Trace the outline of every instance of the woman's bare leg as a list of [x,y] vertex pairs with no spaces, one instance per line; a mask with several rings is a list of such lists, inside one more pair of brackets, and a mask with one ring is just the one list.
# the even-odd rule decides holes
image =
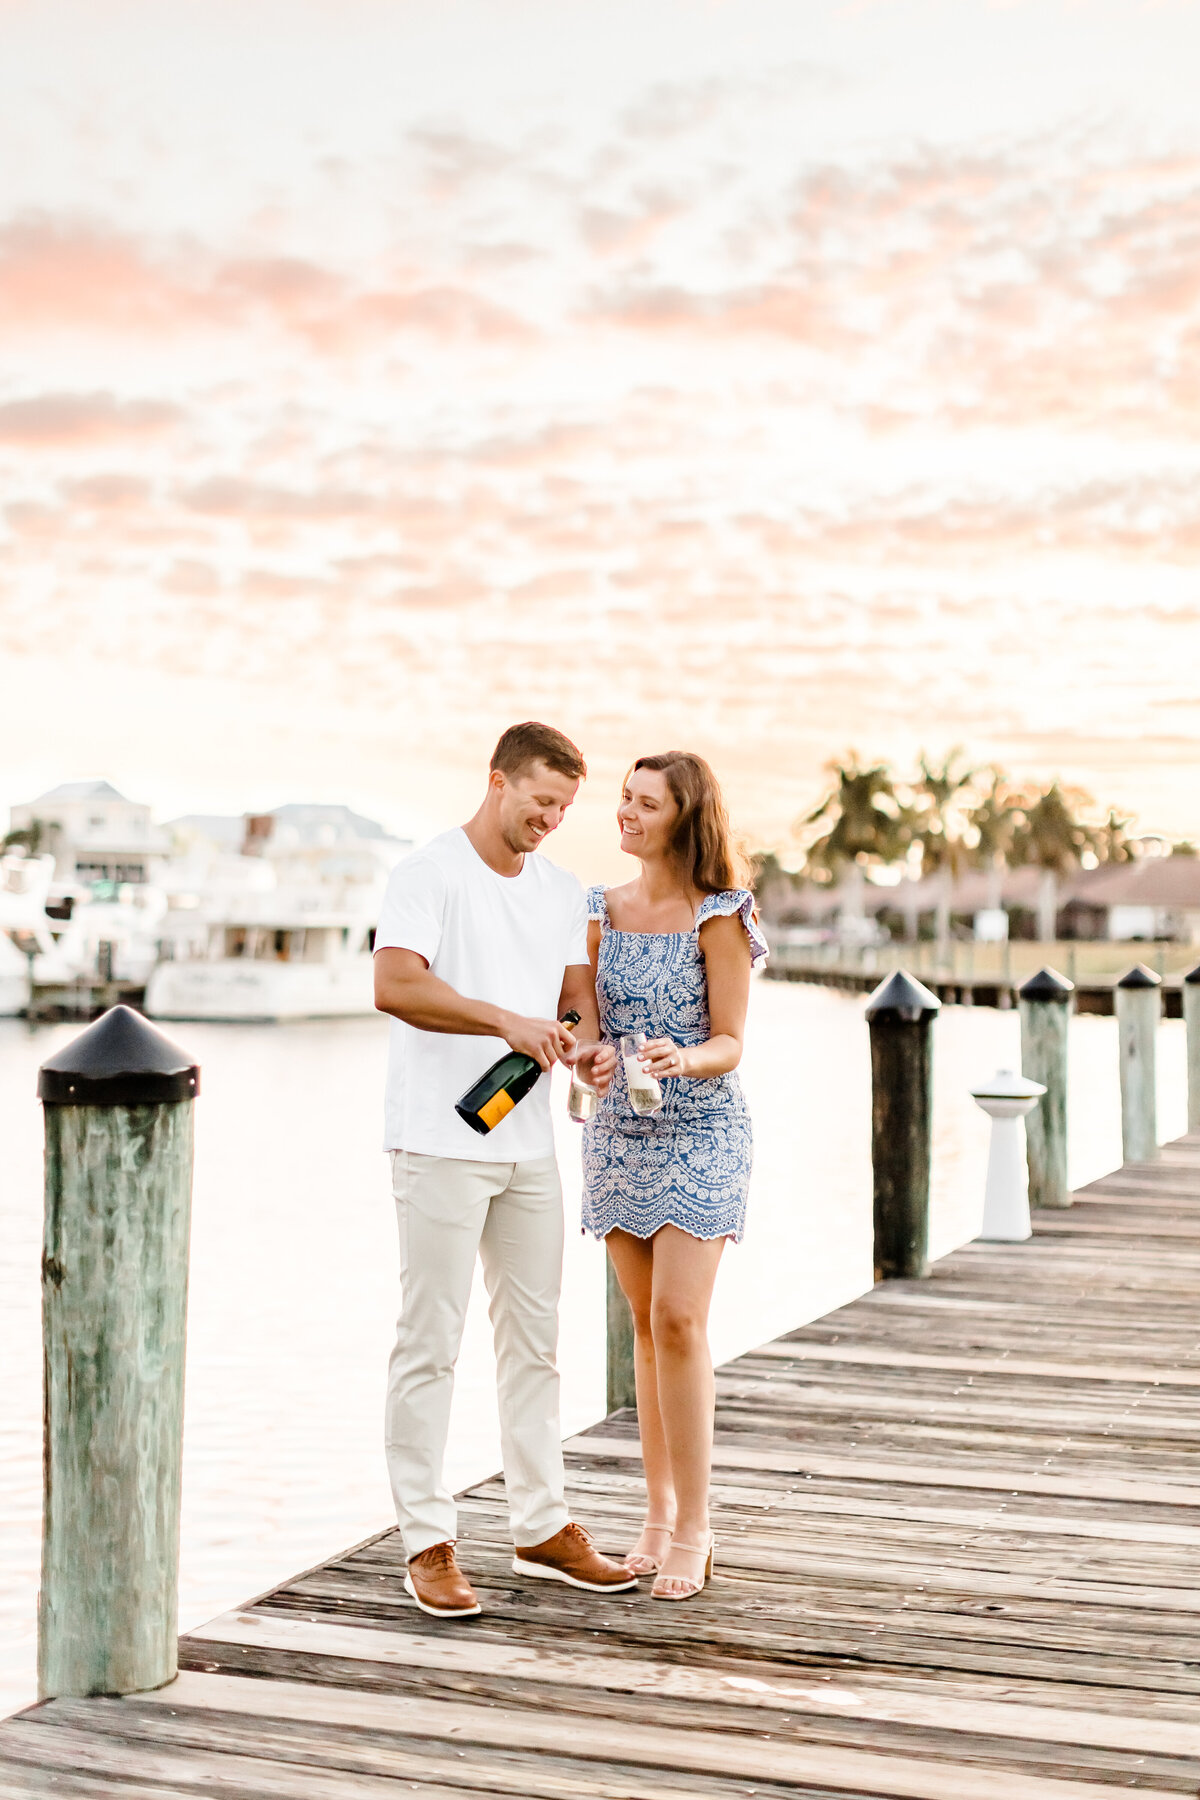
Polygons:
[[[635,1375],[638,1417],[647,1492],[647,1519],[651,1525],[674,1527],[676,1504],[659,1403],[655,1350],[651,1321],[655,1239],[643,1240],[615,1228],[604,1241],[633,1316]],[[631,1554],[661,1560],[667,1546],[661,1534],[653,1539],[640,1537]]]
[[[700,1240],[669,1224],[654,1236],[651,1317],[659,1414],[676,1505],[675,1541],[680,1545],[707,1546],[715,1395],[707,1328],[711,1296],[726,1239]],[[673,1549],[659,1577],[701,1578],[703,1557]]]

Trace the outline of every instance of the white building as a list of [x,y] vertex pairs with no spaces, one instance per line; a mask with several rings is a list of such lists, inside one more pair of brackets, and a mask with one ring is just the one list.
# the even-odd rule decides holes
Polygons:
[[339,804],[286,804],[268,813],[237,815],[188,815],[169,821],[165,828],[175,847],[171,886],[176,890],[198,885],[207,889],[232,883],[247,893],[270,887],[320,887],[328,904],[362,903],[366,890],[378,890],[379,897],[391,867],[413,846],[410,841],[391,838],[381,825]]
[[149,806],[127,800],[105,780],[66,782],[30,802],[11,807],[11,830],[41,829],[37,849],[55,856],[55,885],[61,888],[86,888],[96,881],[142,885],[159,879],[171,850],[170,835],[152,824]]

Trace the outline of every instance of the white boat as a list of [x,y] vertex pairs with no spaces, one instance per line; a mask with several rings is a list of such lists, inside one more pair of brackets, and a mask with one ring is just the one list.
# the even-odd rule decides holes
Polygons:
[[74,893],[66,920],[49,919],[53,947],[35,960],[34,981],[44,983],[97,978],[141,986],[146,982],[159,954],[159,937],[168,902],[164,890],[148,884],[95,883],[90,892]]
[[240,820],[200,817],[175,822],[175,835],[185,849],[172,871],[172,903],[160,927],[159,960],[146,986],[145,1011],[163,1020],[273,1021],[373,1014],[373,933],[389,870],[408,846],[342,806],[288,806]]
[[16,1017],[24,1013],[29,1003],[31,991],[28,959],[8,932],[0,929],[0,1017]]
[[166,1020],[274,1022],[307,1018],[365,1015],[374,1012],[371,928],[361,913],[283,913],[277,905],[268,912],[251,903],[231,915],[208,923],[204,942],[193,953],[160,961],[148,979],[144,1009],[150,1017]]
[[33,856],[15,849],[0,856],[0,1016],[11,1017],[25,1013],[32,995],[32,980],[39,963],[56,949],[45,907],[56,859],[48,854]]

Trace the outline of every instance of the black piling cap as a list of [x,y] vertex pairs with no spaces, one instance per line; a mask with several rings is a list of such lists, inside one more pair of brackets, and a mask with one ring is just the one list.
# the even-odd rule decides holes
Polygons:
[[1018,989],[1018,998],[1031,1001],[1067,1003],[1075,987],[1074,982],[1046,965],[1030,978]]
[[941,1003],[937,996],[906,971],[899,969],[884,980],[869,996],[865,1012],[868,1022],[884,1016],[896,1017],[906,1022],[915,1023],[926,1017],[933,1017],[940,1009]]
[[192,1099],[199,1093],[199,1065],[133,1008],[117,1004],[40,1067],[37,1096],[44,1102],[71,1105],[134,1105],[181,1102]]
[[1188,985],[1200,984],[1200,963],[1183,977],[1184,983]]
[[1153,988],[1161,986],[1162,977],[1143,964],[1138,962],[1115,984],[1120,989],[1140,989]]

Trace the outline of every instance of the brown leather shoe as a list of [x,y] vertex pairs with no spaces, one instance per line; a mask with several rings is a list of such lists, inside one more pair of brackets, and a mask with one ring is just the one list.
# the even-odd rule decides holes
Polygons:
[[449,1540],[430,1547],[409,1559],[404,1582],[405,1589],[425,1613],[442,1618],[458,1618],[478,1615],[482,1610],[474,1591],[456,1563],[454,1540]]
[[515,1573],[561,1581],[569,1585],[593,1591],[614,1592],[637,1587],[637,1579],[624,1564],[612,1561],[595,1550],[590,1535],[578,1524],[570,1522],[554,1536],[540,1544],[529,1548],[516,1547],[512,1567]]

